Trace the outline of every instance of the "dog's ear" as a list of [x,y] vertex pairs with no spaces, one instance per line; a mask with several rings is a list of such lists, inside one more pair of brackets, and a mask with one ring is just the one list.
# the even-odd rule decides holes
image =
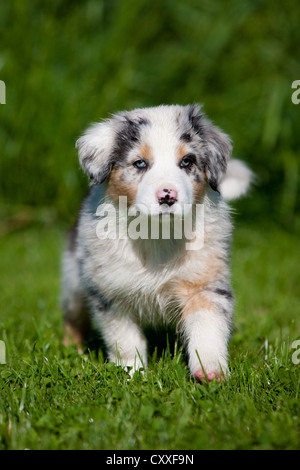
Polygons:
[[113,152],[117,129],[116,123],[114,119],[110,119],[100,123],[94,124],[76,141],[76,148],[78,148],[80,164],[85,173],[89,176],[91,185],[100,184],[107,178],[111,171],[113,164]]
[[193,129],[201,139],[202,143],[202,148],[205,154],[203,163],[204,165],[207,181],[213,190],[218,191],[218,187],[221,180],[226,171],[227,165],[232,149],[231,139],[216,126],[211,123],[204,115],[199,106],[190,106],[189,113],[189,120]]
[[139,141],[141,126],[148,124],[147,120],[141,117],[132,118],[127,111],[115,114],[112,118],[97,124],[93,124],[76,142],[76,146],[79,150],[79,158],[81,166],[90,179],[91,185],[101,184],[109,175],[115,163],[123,159],[131,148]]
[[207,181],[213,190],[218,191],[219,185],[227,169],[227,164],[231,154],[232,146],[230,138],[218,128],[207,121],[207,133],[205,138],[206,142],[206,156],[205,169]]

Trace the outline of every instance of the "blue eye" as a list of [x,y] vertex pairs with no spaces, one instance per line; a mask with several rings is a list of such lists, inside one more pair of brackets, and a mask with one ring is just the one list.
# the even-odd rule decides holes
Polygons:
[[144,169],[148,166],[147,165],[146,161],[145,161],[141,159],[136,161],[132,164],[138,169]]

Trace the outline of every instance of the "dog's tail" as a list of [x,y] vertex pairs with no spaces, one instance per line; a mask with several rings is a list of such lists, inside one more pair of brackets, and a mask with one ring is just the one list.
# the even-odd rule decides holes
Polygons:
[[254,179],[254,174],[248,167],[245,163],[240,160],[234,159],[229,160],[226,173],[220,183],[219,188],[221,194],[225,200],[229,201],[240,197],[246,194],[250,186]]

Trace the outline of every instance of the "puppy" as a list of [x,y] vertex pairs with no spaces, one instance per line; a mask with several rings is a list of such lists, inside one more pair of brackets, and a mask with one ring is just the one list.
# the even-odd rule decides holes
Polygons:
[[[228,162],[232,148],[230,138],[207,119],[199,106],[163,106],[121,112],[102,122],[91,126],[77,141],[80,164],[90,180],[91,190],[82,205],[76,225],[71,232],[63,260],[62,302],[65,324],[65,344],[69,344],[71,336],[81,350],[92,323],[104,340],[110,360],[129,368],[130,372],[147,367],[147,345],[143,330],[143,325],[175,324],[187,350],[190,372],[199,382],[223,379],[228,373],[228,343],[231,332],[234,300],[230,285],[229,251],[232,228],[228,206],[221,193],[229,200],[245,193],[251,181],[252,173],[242,162],[235,160]],[[190,231],[182,229],[185,220],[189,220]]]

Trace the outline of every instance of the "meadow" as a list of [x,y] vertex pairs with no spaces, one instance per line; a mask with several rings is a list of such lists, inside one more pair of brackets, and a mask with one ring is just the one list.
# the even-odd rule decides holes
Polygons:
[[[268,2],[263,0],[217,2],[190,0],[138,1],[104,0],[40,2],[11,0],[0,5],[0,79],[6,86],[6,101],[0,107],[0,337],[5,346],[5,363],[0,364],[0,450],[34,449],[137,450],[156,449],[183,450],[224,449],[299,449],[300,325],[300,280],[299,257],[300,204],[299,191],[300,106],[292,102],[292,83],[300,77],[299,1],[293,0]],[[88,185],[80,170],[74,145],[76,139],[89,124],[122,109],[166,103],[200,102],[211,119],[233,137],[234,156],[245,160],[256,174],[256,181],[248,196],[233,204],[234,236],[231,256],[233,289],[236,299],[235,324],[230,346],[230,379],[224,383],[197,384],[189,375],[185,354],[178,338],[170,332],[161,331],[159,344],[153,340],[149,353],[149,369],[129,380],[126,371],[106,361],[102,350],[87,349],[84,355],[79,355],[75,347],[62,346],[63,326],[59,302],[61,254],[67,229],[74,220],[80,201]]]
[[230,379],[223,384],[200,385],[190,379],[183,350],[179,342],[164,334],[164,344],[160,349],[152,345],[149,369],[144,375],[136,373],[130,382],[124,369],[104,361],[102,352],[88,351],[81,357],[73,347],[62,347],[62,319],[58,301],[59,283],[60,248],[62,244],[62,230],[53,227],[31,228],[4,238],[1,248],[2,281],[1,310],[1,337],[5,341],[7,363],[0,366],[0,449],[7,449],[186,449],[299,449],[299,354],[293,343],[299,330],[298,300],[299,273],[296,249],[299,244],[298,238],[277,230],[267,231],[244,225],[237,227],[232,258],[234,288],[237,299],[235,329],[230,345]]

